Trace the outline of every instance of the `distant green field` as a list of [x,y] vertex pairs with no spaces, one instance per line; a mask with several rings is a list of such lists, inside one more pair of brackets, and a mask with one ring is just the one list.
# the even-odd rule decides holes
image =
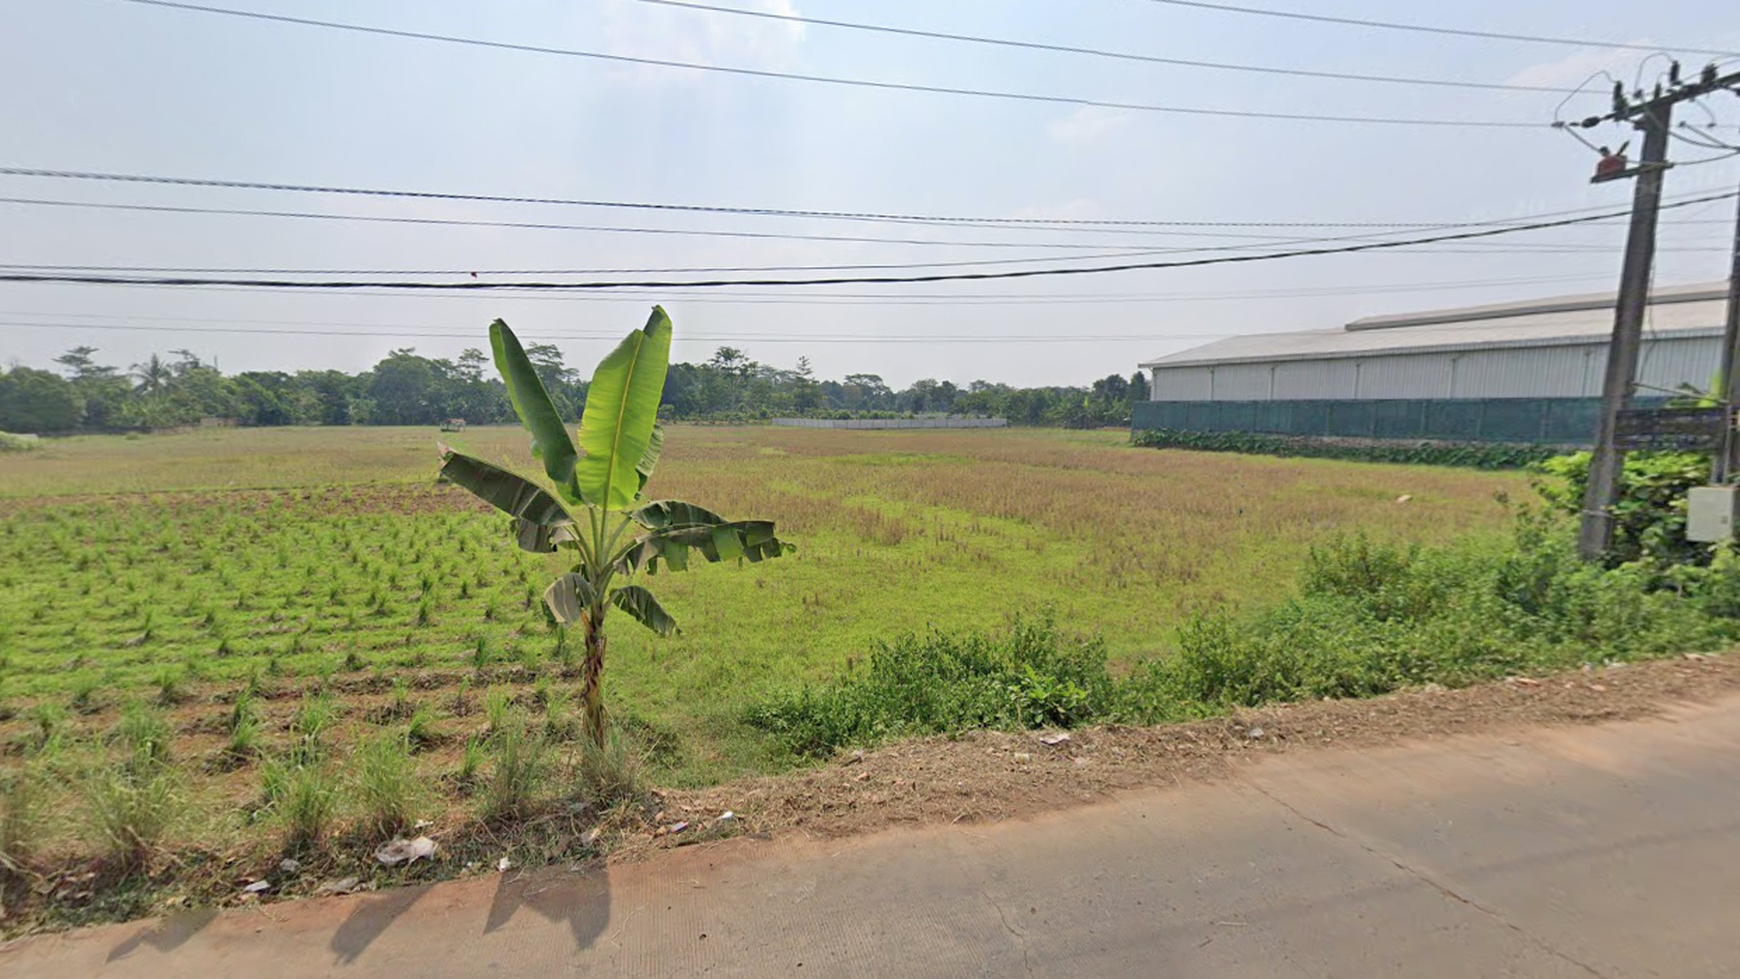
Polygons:
[[[1504,523],[1494,492],[1527,493],[1521,475],[1132,449],[1120,433],[1033,431],[856,432],[675,427],[651,494],[692,500],[731,516],[772,518],[801,549],[789,558],[746,567],[713,566],[648,581],[683,627],[682,636],[660,641],[625,617],[614,620],[605,691],[612,710],[662,730],[678,749],[661,756],[661,779],[683,782],[715,781],[776,764],[762,740],[739,721],[743,704],[769,690],[828,675],[891,633],[993,626],[1051,603],[1064,629],[1103,635],[1118,662],[1163,653],[1179,620],[1192,608],[1272,604],[1282,598],[1310,544],[1342,530],[1428,541],[1493,531]],[[15,706],[84,696],[113,704],[165,684],[236,686],[250,676],[282,682],[419,670],[460,675],[483,668],[525,683],[560,665],[557,638],[538,600],[557,560],[520,552],[505,535],[506,520],[456,489],[434,485],[436,432],[420,429],[212,430],[141,438],[80,437],[0,460],[0,704]],[[533,471],[522,432],[504,427],[447,436],[456,446]]]

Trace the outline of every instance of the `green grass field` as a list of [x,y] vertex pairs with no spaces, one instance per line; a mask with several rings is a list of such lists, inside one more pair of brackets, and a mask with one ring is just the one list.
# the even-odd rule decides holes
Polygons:
[[[767,692],[830,675],[883,637],[910,630],[994,627],[1051,604],[1065,630],[1104,636],[1116,664],[1163,654],[1190,609],[1273,605],[1284,597],[1311,543],[1345,530],[1429,542],[1494,531],[1505,522],[1495,492],[1527,493],[1522,475],[1130,449],[1117,432],[861,432],[675,427],[651,494],[692,500],[734,517],[769,517],[801,548],[794,556],[749,567],[712,566],[648,581],[685,631],[661,641],[625,617],[614,620],[605,696],[615,714],[659,735],[658,778],[684,784],[721,780],[783,763],[741,720],[742,706]],[[512,546],[502,518],[455,488],[434,486],[435,433],[420,429],[212,430],[143,438],[91,437],[57,441],[41,452],[0,457],[0,702],[22,727],[27,704],[58,701],[98,720],[130,697],[262,681],[292,687],[321,680],[419,675],[457,684],[468,673],[525,686],[559,671],[565,655],[538,599],[557,565]],[[523,432],[502,427],[449,437],[460,448],[533,472]]]

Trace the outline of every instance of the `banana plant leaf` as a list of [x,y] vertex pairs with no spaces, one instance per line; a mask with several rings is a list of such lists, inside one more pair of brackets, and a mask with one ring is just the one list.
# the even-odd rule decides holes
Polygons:
[[654,424],[647,448],[637,466],[638,484],[636,495],[637,500],[654,470],[661,455],[664,438],[664,431],[662,425]]
[[645,570],[650,574],[657,574],[659,560],[663,560],[673,571],[686,570],[689,552],[699,553],[708,564],[741,558],[753,563],[795,552],[797,545],[777,539],[772,521],[749,520],[719,523],[712,525],[696,524],[680,526],[639,537],[623,556],[619,569],[628,572]]
[[580,574],[570,573],[558,577],[544,592],[544,601],[558,623],[565,626],[573,625],[579,622],[584,611],[592,605],[596,597],[596,593],[588,579]]
[[515,517],[512,521],[511,530],[521,548],[532,553],[551,553],[557,551],[561,544],[578,540],[571,524],[546,525]]
[[630,514],[631,519],[650,530],[659,531],[681,527],[698,526],[711,526],[728,523],[723,517],[700,506],[682,501],[664,500],[646,504]]
[[559,500],[543,489],[520,475],[455,451],[443,446],[443,464],[440,477],[463,487],[485,501],[521,521],[549,528],[571,525],[572,518]]
[[555,406],[536,371],[516,337],[504,321],[498,318],[491,324],[490,335],[495,362],[516,412],[531,435],[533,455],[542,460],[547,474],[560,493],[571,502],[579,502],[574,476],[578,453]]
[[680,631],[675,621],[648,590],[638,585],[629,585],[616,589],[611,596],[612,603],[662,637],[667,637]]
[[630,507],[643,485],[639,469],[652,440],[667,371],[672,329],[670,320],[661,307],[655,307],[645,327],[630,333],[598,366],[588,391],[579,433],[579,444],[584,453],[574,470],[575,485],[582,498],[592,505],[620,510]]

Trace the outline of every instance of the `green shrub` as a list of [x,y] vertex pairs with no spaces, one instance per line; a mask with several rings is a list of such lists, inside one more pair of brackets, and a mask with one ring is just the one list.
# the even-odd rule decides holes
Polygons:
[[876,648],[867,666],[820,685],[772,694],[752,704],[745,719],[794,753],[813,755],[896,737],[985,727],[1005,729],[1111,721],[1154,723],[1281,701],[1370,696],[1426,682],[1459,685],[1505,676],[1724,647],[1740,639],[1740,555],[1732,545],[1716,548],[1709,563],[1669,567],[1642,561],[1610,568],[1577,559],[1574,524],[1549,513],[1524,512],[1510,541],[1472,540],[1437,548],[1394,546],[1359,536],[1332,539],[1313,550],[1300,574],[1298,594],[1274,608],[1235,619],[1223,614],[1194,615],[1179,628],[1173,650],[1113,680],[1096,642],[1062,641],[1049,620],[1019,623],[1007,636],[955,635],[907,636]]
[[1037,619],[1019,619],[1006,635],[932,633],[924,636],[909,634],[876,646],[866,666],[828,684],[777,695],[753,704],[745,715],[748,723],[772,734],[796,754],[823,754],[846,745],[871,743],[899,736],[954,732],[978,728],[1024,728],[1078,724],[1101,717],[1113,707],[1115,691],[1102,644],[1098,640],[1063,641],[1050,614]]
[[1481,469],[1523,469],[1562,453],[1561,449],[1549,446],[1503,443],[1467,443],[1424,441],[1342,440],[1245,432],[1208,432],[1165,429],[1145,429],[1132,432],[1131,443],[1138,446],[1292,457],[1305,457],[1388,463],[1469,467]]
[[[1608,561],[1613,565],[1643,560],[1662,565],[1709,562],[1711,548],[1685,539],[1688,489],[1709,482],[1710,461],[1707,456],[1686,452],[1635,452],[1627,454],[1621,472],[1618,502],[1612,507],[1614,530]],[[1581,514],[1592,456],[1588,451],[1549,459],[1539,464],[1535,488],[1552,509],[1574,517]]]

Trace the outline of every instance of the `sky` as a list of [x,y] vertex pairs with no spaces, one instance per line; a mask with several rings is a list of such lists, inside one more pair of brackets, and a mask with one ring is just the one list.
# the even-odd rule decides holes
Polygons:
[[[506,271],[1005,262],[978,270],[1093,265],[1092,256],[1191,248],[1146,260],[1281,251],[1304,239],[1375,233],[1371,229],[1273,227],[1280,222],[1466,223],[1629,204],[1630,183],[1589,184],[1597,154],[1546,123],[1606,111],[1612,77],[1651,82],[1668,59],[1611,43],[1740,51],[1740,8],[1722,0],[1643,5],[1605,0],[1396,4],[1372,0],[1246,0],[1249,6],[1591,40],[1581,47],[1432,35],[1262,17],[1136,0],[712,0],[739,9],[1245,65],[1585,89],[1578,95],[1340,81],[1176,66],[855,31],[625,0],[379,1],[209,0],[213,5],[403,30],[767,71],[1234,111],[1543,124],[1532,128],[1363,124],[1223,117],[859,88],[367,35],[107,0],[0,0],[0,166],[508,196],[971,217],[1263,223],[1231,230],[1172,224],[1147,231],[905,225],[821,219],[350,196],[0,176],[0,197],[16,200],[287,211],[313,214],[643,229],[630,232],[135,211],[0,201],[0,265],[330,269],[372,282],[389,270],[439,270],[438,281],[513,281]],[[660,301],[676,321],[675,359],[703,360],[724,343],[782,368],[805,356],[819,376],[875,372],[899,388],[918,378],[1077,385],[1222,335],[1336,327],[1359,316],[1612,289],[1618,278],[1623,221],[1432,248],[1059,278],[905,285],[647,291],[599,295],[425,294],[0,283],[0,363],[42,366],[77,344],[120,366],[183,348],[227,370],[364,369],[397,347],[437,357],[484,345],[488,321],[502,316],[524,337],[547,338],[585,369]],[[1657,283],[1709,281],[1726,276],[1735,202],[1726,200],[1665,212]],[[1740,161],[1718,158],[1669,173],[1669,199],[1736,189]],[[1722,97],[1680,115],[1740,144],[1740,98]],[[1720,154],[1677,140],[1671,153],[1685,163]],[[1614,146],[1630,137],[1611,125],[1587,136]]]

